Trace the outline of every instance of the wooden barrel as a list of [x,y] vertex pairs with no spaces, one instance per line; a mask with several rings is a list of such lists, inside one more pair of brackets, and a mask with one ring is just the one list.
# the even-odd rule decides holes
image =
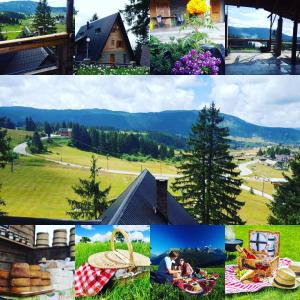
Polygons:
[[70,246],[75,245],[75,227],[73,229],[72,227],[70,231],[69,244]]
[[49,247],[49,233],[47,232],[39,232],[38,234],[37,232],[36,247],[38,248]]
[[74,259],[75,257],[75,245],[71,245],[70,248],[70,255],[71,259]]
[[53,241],[52,246],[55,247],[60,247],[67,246],[67,230],[65,229],[55,229],[53,235]]

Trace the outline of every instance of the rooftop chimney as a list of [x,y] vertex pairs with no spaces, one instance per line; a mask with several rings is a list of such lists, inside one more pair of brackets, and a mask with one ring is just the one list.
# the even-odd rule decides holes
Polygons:
[[164,178],[157,178],[156,180],[157,200],[156,204],[158,212],[161,213],[168,221],[168,211],[167,194],[168,180]]
[[90,22],[87,22],[87,30],[91,29],[90,28]]

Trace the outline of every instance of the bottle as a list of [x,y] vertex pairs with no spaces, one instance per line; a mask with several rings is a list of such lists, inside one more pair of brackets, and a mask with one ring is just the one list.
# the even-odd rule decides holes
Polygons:
[[238,244],[236,247],[236,250],[240,253],[242,257],[244,257],[248,259],[256,259],[257,257],[255,255],[245,248],[241,248]]

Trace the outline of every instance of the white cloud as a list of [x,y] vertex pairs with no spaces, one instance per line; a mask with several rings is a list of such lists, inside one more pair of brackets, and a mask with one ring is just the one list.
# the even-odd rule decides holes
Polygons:
[[129,233],[130,232],[137,231],[141,231],[141,232],[145,231],[149,231],[150,230],[150,226],[148,225],[114,225],[114,228],[120,228],[124,230]]
[[75,242],[76,244],[80,242],[80,241],[83,236],[82,236],[75,234]]
[[93,226],[91,225],[81,225],[81,227],[87,230],[94,230]]
[[110,231],[104,234],[97,233],[91,237],[90,238],[92,242],[105,242],[110,240],[111,238],[112,232]]

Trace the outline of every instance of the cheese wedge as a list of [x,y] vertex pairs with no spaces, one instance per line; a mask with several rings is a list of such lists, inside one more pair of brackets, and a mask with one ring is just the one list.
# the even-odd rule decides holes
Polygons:
[[255,271],[253,270],[248,270],[240,279],[240,281],[245,281],[245,280],[253,278],[255,275]]

